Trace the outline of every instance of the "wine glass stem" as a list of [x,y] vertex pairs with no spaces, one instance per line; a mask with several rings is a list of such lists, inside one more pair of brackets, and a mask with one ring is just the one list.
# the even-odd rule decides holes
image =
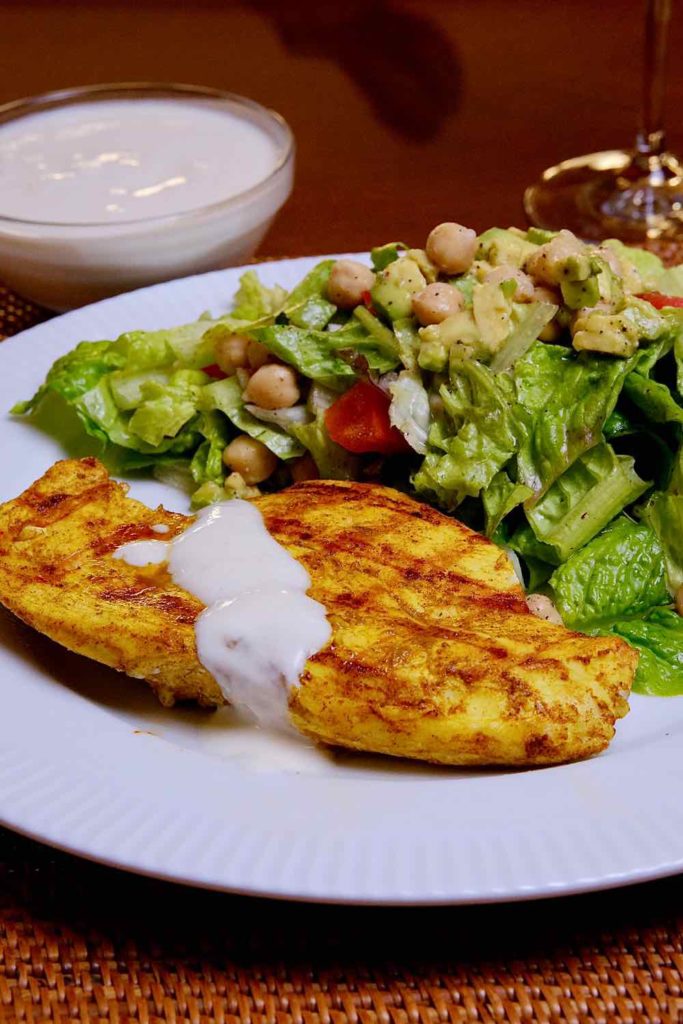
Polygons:
[[636,146],[638,155],[645,161],[661,156],[665,147],[665,134],[663,124],[663,103],[665,83],[668,34],[672,5],[672,0],[646,0],[646,18],[644,44],[643,88],[641,126],[638,132]]

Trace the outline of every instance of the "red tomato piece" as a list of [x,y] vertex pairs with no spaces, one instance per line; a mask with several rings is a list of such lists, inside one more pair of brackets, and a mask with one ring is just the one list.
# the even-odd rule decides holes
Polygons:
[[204,367],[203,371],[211,377],[217,379],[223,379],[227,376],[220,368],[217,364],[211,364],[211,365]]
[[362,294],[362,299],[363,303],[368,310],[373,316],[377,317],[377,311],[374,306],[372,302],[371,294],[369,290],[365,290]]
[[325,414],[325,423],[331,439],[352,453],[368,453],[393,454],[406,453],[412,450],[401,432],[390,424],[389,413],[390,398],[382,390],[368,381],[359,381],[331,405]]
[[662,309],[666,307],[683,308],[683,297],[673,296],[668,296],[658,292],[648,292],[640,295],[637,297],[648,302],[658,309]]

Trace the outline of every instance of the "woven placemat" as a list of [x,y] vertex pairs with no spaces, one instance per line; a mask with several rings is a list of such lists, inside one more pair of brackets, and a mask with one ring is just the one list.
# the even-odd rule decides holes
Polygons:
[[[91,864],[0,829],[0,1021],[170,1024],[441,1024],[544,1021],[655,1024],[683,1021],[683,878],[605,893],[523,905],[414,909],[330,907],[281,903],[192,890]],[[48,314],[0,288],[0,338],[40,322]]]

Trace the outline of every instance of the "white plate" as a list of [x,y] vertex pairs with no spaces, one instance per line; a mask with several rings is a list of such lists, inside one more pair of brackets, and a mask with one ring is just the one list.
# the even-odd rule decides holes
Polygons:
[[[143,685],[64,651],[0,610],[0,819],[6,826],[84,856],[142,873],[223,890],[302,899],[367,903],[444,903],[521,899],[603,888],[666,875],[683,869],[683,700],[636,697],[609,751],[594,760],[568,766],[524,772],[445,770],[371,757],[329,756],[302,745],[274,746],[267,735],[235,726],[229,714],[161,710]],[[0,345],[0,410],[33,392],[54,359],[82,339],[113,337],[125,329],[172,325],[227,308],[241,270],[235,269],[177,281],[114,298],[52,320]],[[0,501],[15,496],[65,453],[62,445],[27,422],[1,416]],[[316,260],[307,258],[263,265],[259,271],[265,282],[292,286]],[[163,499],[183,512],[184,498],[150,481],[133,482],[132,495],[151,503]],[[70,453],[80,453],[77,441],[63,439]]]

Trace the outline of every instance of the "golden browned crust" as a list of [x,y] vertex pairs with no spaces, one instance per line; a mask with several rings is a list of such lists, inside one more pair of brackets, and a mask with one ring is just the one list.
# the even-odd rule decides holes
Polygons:
[[[256,500],[269,530],[310,571],[312,596],[326,605],[333,632],[331,643],[310,660],[290,703],[291,718],[301,731],[318,740],[346,747],[451,764],[550,764],[588,756],[605,748],[613,736],[615,719],[624,715],[638,655],[618,638],[588,638],[531,616],[505,555],[492,543],[451,519],[388,488],[347,482],[311,481]],[[110,556],[118,545],[134,539],[160,539],[151,526],[164,523],[172,537],[185,527],[187,518],[133,502],[95,459],[59,462],[22,496],[0,508],[0,601],[24,620],[71,649],[150,682],[163,703],[192,698],[208,706],[223,703],[218,686],[197,661],[193,624],[203,606],[156,567],[138,569]]]
[[110,556],[119,545],[138,539],[162,539],[151,527],[159,523],[169,527],[168,539],[184,529],[187,518],[161,509],[154,510],[126,497],[127,487],[112,480],[100,462],[90,459],[60,461],[18,498],[0,507],[0,601],[21,619],[72,650],[136,677],[147,679],[164,705],[189,698],[211,707],[224,703],[219,687],[197,660],[193,624],[203,605],[175,584],[160,567],[136,568]]

